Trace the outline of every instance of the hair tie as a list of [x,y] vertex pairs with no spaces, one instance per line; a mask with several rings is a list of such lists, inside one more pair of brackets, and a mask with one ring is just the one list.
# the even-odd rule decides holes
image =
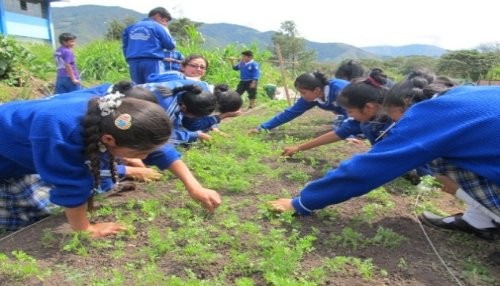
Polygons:
[[122,130],[126,130],[130,128],[132,125],[132,117],[130,114],[124,113],[125,114],[120,114],[115,120],[114,122],[116,127]]
[[370,76],[367,78],[366,78],[365,82],[373,86],[378,88],[382,87],[382,84],[381,84],[373,78]]
[[119,92],[115,92],[104,96],[100,98],[99,97],[98,106],[101,111],[101,116],[107,116],[111,114],[114,114],[114,111],[121,105],[122,101],[121,99],[126,96]]

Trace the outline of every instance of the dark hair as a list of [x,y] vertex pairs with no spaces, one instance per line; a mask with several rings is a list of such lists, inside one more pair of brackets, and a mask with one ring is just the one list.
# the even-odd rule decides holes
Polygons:
[[133,82],[127,80],[123,80],[113,85],[111,92],[112,93],[118,92],[125,95],[127,97],[139,99],[149,101],[154,103],[158,103],[158,100],[150,90],[142,86],[138,86],[133,84]]
[[243,103],[241,96],[237,92],[233,90],[229,90],[228,85],[224,84],[219,84],[214,87],[214,94],[216,98],[217,102],[217,110],[221,113],[232,112],[236,111],[240,109]]
[[425,69],[417,69],[417,70],[410,72],[407,78],[397,83],[389,90],[384,102],[384,107],[401,107],[406,110],[407,108],[416,103],[432,98],[435,94],[439,94],[443,93],[455,85],[455,84],[449,77],[440,77],[436,78],[435,74]]
[[373,102],[377,103],[382,104],[385,95],[388,90],[382,86],[386,83],[386,79],[385,75],[381,69],[377,69],[377,71],[370,73],[369,77],[363,80],[356,80],[352,82],[343,89],[339,95],[337,99],[337,103],[341,106],[345,108],[355,108],[360,109],[364,108],[367,103]]
[[160,15],[161,18],[164,18],[170,21],[172,20],[172,16],[171,15],[165,8],[161,7],[156,7],[149,12],[148,17],[152,17],[156,15]]
[[356,78],[363,77],[365,72],[364,69],[361,64],[353,60],[344,60],[337,69],[334,76],[339,79],[343,79],[349,81],[350,81]]
[[74,35],[70,33],[63,33],[59,35],[59,40],[60,44],[64,44],[63,43],[71,40],[75,40],[77,37]]
[[191,54],[185,58],[181,64],[184,67],[188,65],[191,61],[197,59],[201,59],[205,61],[206,68],[204,69],[208,70],[209,65],[208,61],[205,57],[200,54]]
[[247,51],[243,51],[241,54],[246,56],[253,57],[253,52],[250,50],[245,50]]
[[[91,168],[94,178],[94,187],[97,188],[100,183],[100,152],[99,147],[102,134],[110,134],[115,139],[117,146],[129,148],[140,151],[146,151],[162,145],[166,143],[170,136],[172,131],[171,123],[167,115],[161,106],[144,100],[124,97],[118,107],[114,108],[113,113],[103,116],[100,108],[99,103],[102,98],[94,98],[89,101],[87,112],[83,119],[82,125],[84,130],[85,154],[90,163]],[[131,116],[131,126],[127,129],[120,129],[115,121],[122,114],[127,114]],[[113,181],[116,182],[115,157],[110,153],[110,168],[113,177]]]
[[325,86],[329,84],[329,82],[325,75],[323,73],[316,71],[317,72],[309,73],[304,73],[298,76],[295,81],[294,84],[295,88],[299,89],[312,90],[319,87],[319,88],[324,89]]
[[216,106],[216,98],[213,93],[204,91],[199,85],[195,84],[180,86],[175,88],[171,91],[173,95],[178,95],[178,103],[185,106],[184,112],[187,112],[197,117],[200,117],[209,115],[215,110]]

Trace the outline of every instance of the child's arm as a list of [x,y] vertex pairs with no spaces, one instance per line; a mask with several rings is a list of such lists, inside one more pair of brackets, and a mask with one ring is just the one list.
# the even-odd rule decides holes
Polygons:
[[68,75],[73,83],[75,84],[79,84],[80,82],[80,80],[76,78],[76,77],[73,72],[73,70],[70,64],[65,63],[65,70]]
[[92,237],[103,237],[108,235],[115,234],[122,230],[126,228],[119,224],[111,222],[100,223],[94,224],[90,224],[86,214],[87,210],[87,205],[86,203],[82,205],[74,208],[65,208],[65,214],[69,223],[71,227],[74,231],[89,231]]
[[167,168],[171,172],[181,180],[192,198],[200,202],[209,212],[213,212],[221,203],[221,198],[219,194],[215,191],[210,189],[204,188],[197,180],[190,171],[182,160],[176,160]]

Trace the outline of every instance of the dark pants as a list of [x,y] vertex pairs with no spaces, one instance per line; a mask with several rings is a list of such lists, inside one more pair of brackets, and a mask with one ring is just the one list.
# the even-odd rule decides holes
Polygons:
[[249,80],[251,81],[240,81],[237,87],[236,92],[241,95],[246,91],[248,94],[248,98],[252,100],[252,99],[256,99],[257,89],[257,83],[254,88],[251,88],[250,86],[253,81],[254,80]]

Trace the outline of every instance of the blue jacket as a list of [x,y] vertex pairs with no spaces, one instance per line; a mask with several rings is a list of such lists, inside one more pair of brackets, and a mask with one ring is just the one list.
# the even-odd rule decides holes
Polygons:
[[349,82],[341,79],[333,79],[329,81],[329,85],[324,87],[325,98],[325,102],[317,101],[313,101],[309,102],[303,99],[302,97],[297,100],[294,105],[286,109],[269,120],[260,125],[259,129],[264,129],[269,130],[275,128],[296,118],[308,110],[316,106],[322,109],[331,111],[337,114],[347,117],[347,113],[342,107],[337,104],[336,100],[342,89],[349,84]]
[[[182,53],[177,50],[173,50],[169,51],[166,51],[165,54],[165,58],[171,58],[179,61],[183,61],[184,59],[184,55],[183,57]],[[181,65],[179,62],[165,61],[165,70],[168,71],[180,71],[181,69]]]
[[[369,152],[355,156],[341,163],[339,167],[330,171],[322,178],[309,183],[292,202],[294,209],[301,214],[308,214],[313,210],[342,202],[354,197],[361,196],[411,170],[438,158],[442,157],[454,165],[484,177],[500,187],[500,119],[500,86],[478,87],[464,87],[455,88],[436,98],[419,103],[411,107],[385,138],[373,146]],[[492,192],[487,199],[489,204],[500,208],[500,194]]]
[[[82,120],[87,110],[88,98],[76,96],[78,97],[69,97],[65,100],[45,99],[11,102],[0,105],[0,159],[0,180],[23,177],[28,174],[39,174],[43,181],[53,186],[50,192],[50,201],[55,204],[66,207],[75,207],[84,204],[92,193],[94,179],[86,162],[84,147],[83,129],[81,125]],[[162,169],[166,168],[180,156],[173,146],[167,144],[161,149],[150,154],[144,161],[149,165],[155,165]],[[109,155],[105,151],[100,155],[103,163]]]
[[171,50],[175,49],[176,45],[175,41],[170,34],[168,29],[150,18],[147,18],[129,26],[124,30],[122,35],[123,53],[127,61],[141,59],[165,59],[165,50]]
[[234,71],[235,70],[240,70],[240,77],[241,81],[246,81],[259,80],[260,76],[260,71],[259,64],[253,60],[250,61],[245,63],[246,62],[241,61],[237,64],[233,66]]

